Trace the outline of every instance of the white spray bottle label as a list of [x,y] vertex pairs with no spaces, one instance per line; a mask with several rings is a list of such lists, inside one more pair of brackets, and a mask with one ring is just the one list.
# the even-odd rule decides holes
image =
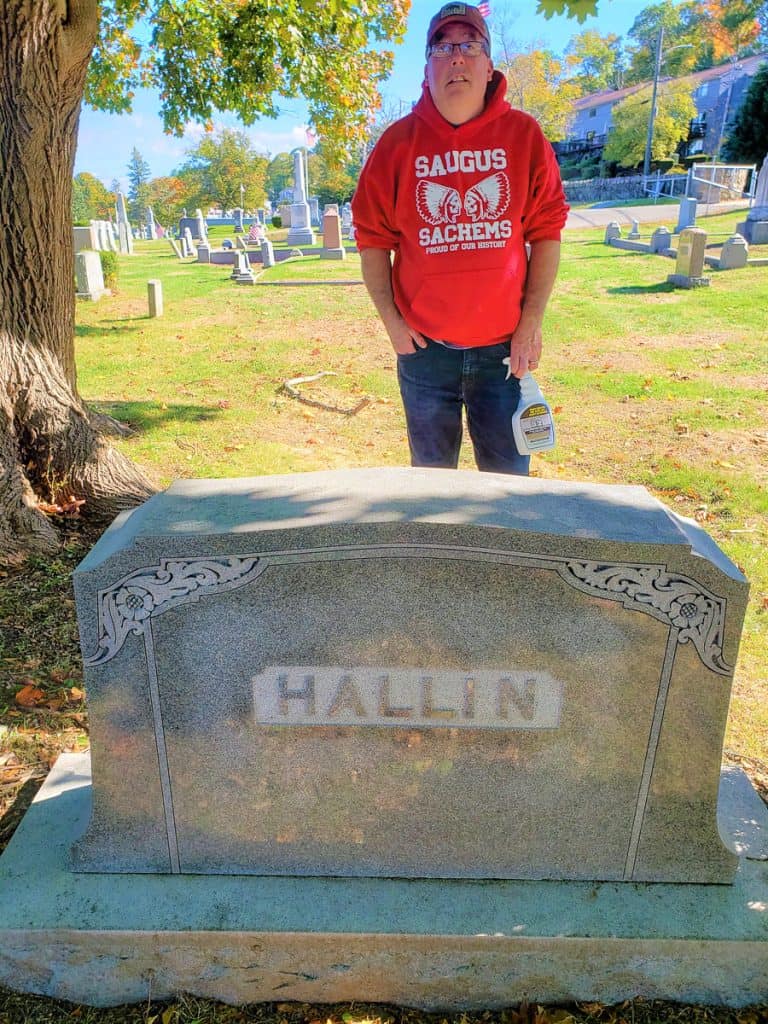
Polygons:
[[513,433],[518,450],[522,456],[551,449],[555,444],[555,430],[553,417],[548,404],[531,373],[527,372],[520,380],[520,399],[512,420]]

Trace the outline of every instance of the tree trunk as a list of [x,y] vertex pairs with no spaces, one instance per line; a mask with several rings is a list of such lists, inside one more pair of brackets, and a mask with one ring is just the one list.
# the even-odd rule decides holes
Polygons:
[[74,356],[74,267],[71,195],[77,130],[87,68],[98,30],[98,0],[2,0],[0,7],[0,208],[4,212],[0,236],[0,553],[27,548],[52,549],[56,544],[56,533],[38,506],[83,501],[82,513],[104,519],[147,498],[153,488],[135,465],[105,443],[93,418],[78,395]]

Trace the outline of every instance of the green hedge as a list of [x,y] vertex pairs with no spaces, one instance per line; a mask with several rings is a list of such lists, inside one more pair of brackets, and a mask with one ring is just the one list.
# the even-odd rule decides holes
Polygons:
[[105,287],[113,290],[117,286],[119,275],[119,265],[116,252],[111,251],[99,251],[100,258]]

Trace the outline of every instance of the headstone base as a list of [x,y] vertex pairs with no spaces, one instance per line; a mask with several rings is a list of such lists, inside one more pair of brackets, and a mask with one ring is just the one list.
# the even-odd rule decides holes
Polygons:
[[701,277],[689,277],[685,275],[675,274],[670,274],[667,278],[667,282],[679,288],[690,289],[709,286],[711,282],[711,278]]
[[762,220],[752,220],[748,219],[743,222],[738,223],[736,227],[736,232],[744,237],[747,242],[751,244],[768,244],[768,219]]
[[291,227],[286,238],[286,244],[293,246],[300,245],[315,245],[315,236],[313,231],[310,227],[297,228]]
[[325,248],[320,251],[320,258],[323,259],[344,260],[346,257],[346,251],[342,248]]
[[725,768],[721,780],[719,814],[722,829],[737,837],[733,847],[742,857],[734,885],[666,884],[176,875],[73,874],[68,851],[89,820],[91,795],[89,755],[62,754],[0,860],[0,983],[13,989],[98,1006],[168,999],[182,992],[234,1004],[281,1000],[327,1003],[365,1000],[437,1010],[496,1008],[523,1002],[619,1001],[637,997],[740,1007],[765,1001],[768,985],[768,862],[765,858],[768,812],[740,769]]

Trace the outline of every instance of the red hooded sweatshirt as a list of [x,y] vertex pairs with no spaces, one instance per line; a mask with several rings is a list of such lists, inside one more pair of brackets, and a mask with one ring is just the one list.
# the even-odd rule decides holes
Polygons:
[[438,112],[425,82],[423,93],[413,112],[386,129],[363,168],[352,203],[356,242],[360,250],[371,248],[394,250],[393,291],[398,310],[409,325],[429,337],[464,347],[489,345],[508,339],[519,322],[527,265],[524,243],[559,239],[568,211],[554,152],[533,117],[513,109],[505,99],[506,79],[496,70],[490,84],[486,106],[479,116],[455,128]]

